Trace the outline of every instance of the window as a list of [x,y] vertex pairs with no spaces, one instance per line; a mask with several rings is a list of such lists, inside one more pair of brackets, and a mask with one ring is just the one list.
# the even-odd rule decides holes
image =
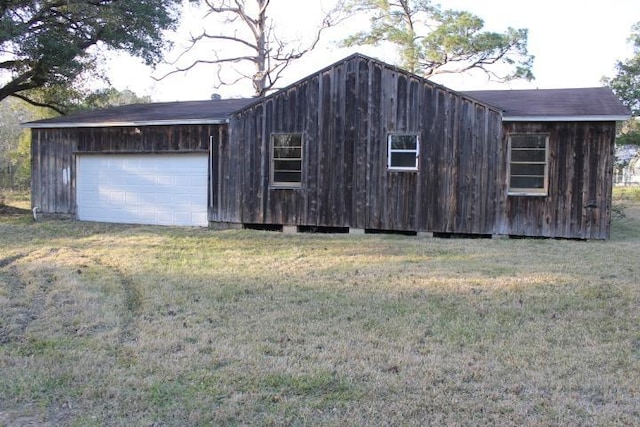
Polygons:
[[509,195],[547,195],[548,171],[548,135],[534,134],[521,134],[519,135],[511,135],[509,141],[509,151],[510,155],[509,164]]
[[275,186],[293,187],[297,187],[301,186],[302,178],[302,157],[303,153],[302,142],[302,134],[273,134],[272,139],[271,184]]
[[388,139],[388,170],[403,170],[407,171],[418,170],[419,142],[418,135],[412,134],[389,134]]

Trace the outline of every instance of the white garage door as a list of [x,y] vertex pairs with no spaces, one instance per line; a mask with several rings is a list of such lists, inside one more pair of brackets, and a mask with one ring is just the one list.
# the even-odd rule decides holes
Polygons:
[[78,219],[86,221],[143,224],[201,226],[207,226],[207,204],[208,156],[200,154],[145,154],[141,155],[78,155],[77,160],[77,203]]

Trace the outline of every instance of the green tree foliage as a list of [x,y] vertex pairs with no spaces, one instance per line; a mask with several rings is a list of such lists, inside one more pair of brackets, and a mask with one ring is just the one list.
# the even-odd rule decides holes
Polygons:
[[640,117],[632,117],[631,119],[619,126],[618,133],[616,137],[616,143],[619,145],[636,145],[640,146]]
[[369,14],[371,26],[368,30],[356,33],[343,41],[344,46],[369,45],[378,45],[384,42],[389,42],[398,48],[401,59],[401,66],[411,72],[428,76],[446,73],[460,73],[475,69],[484,71],[492,80],[505,81],[521,78],[529,80],[533,79],[532,70],[533,57],[527,53],[527,30],[509,28],[503,33],[483,31],[484,20],[468,12],[444,9],[428,0],[350,0],[349,7],[352,13]]
[[[59,92],[78,85],[77,79],[87,72],[92,75],[101,73],[97,65],[101,51],[107,49],[121,50],[141,58],[148,64],[157,63],[161,58],[164,49],[168,44],[163,31],[176,28],[179,0],[0,0],[0,100],[13,96],[40,106],[49,106],[61,112]],[[36,96],[32,96],[34,89],[40,89]]]
[[128,89],[121,91],[114,88],[107,88],[92,92],[86,96],[82,103],[75,106],[75,110],[90,110],[106,108],[116,106],[135,104],[148,103],[152,102],[151,96],[139,96],[134,92]]
[[632,27],[632,33],[628,40],[633,46],[633,56],[625,61],[618,61],[616,64],[616,75],[612,78],[604,78],[603,81],[612,88],[614,92],[630,110],[633,116],[640,116],[640,21]]
[[20,127],[20,123],[27,121],[50,117],[56,113],[34,107],[15,98],[9,98],[0,102],[0,188],[8,188],[21,189],[28,188],[30,180],[30,132]]
[[[31,134],[30,130],[22,128],[20,124],[25,122],[53,117],[59,115],[51,109],[36,107],[15,97],[10,97],[0,102],[0,188],[27,189],[30,184],[30,160]],[[150,97],[146,96],[141,97],[130,90],[119,91],[113,88],[99,90],[91,93],[83,99],[73,99],[72,111],[88,110],[137,103],[146,103],[151,102]],[[43,97],[39,90],[32,90],[32,97]],[[62,96],[62,92],[55,95]],[[74,96],[80,96],[77,92]]]
[[632,57],[624,61],[617,61],[616,66],[616,75],[612,78],[603,77],[602,82],[610,87],[623,103],[630,110],[633,117],[627,122],[621,125],[615,142],[620,145],[640,145],[640,111],[640,21],[632,27],[632,32],[628,40],[633,45],[633,53]]

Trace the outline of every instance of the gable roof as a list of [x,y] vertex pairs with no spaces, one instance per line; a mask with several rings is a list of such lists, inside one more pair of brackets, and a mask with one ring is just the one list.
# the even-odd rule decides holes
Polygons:
[[363,61],[394,72],[430,85],[457,96],[482,105],[495,111],[500,112],[500,108],[481,99],[472,97],[463,92],[454,90],[426,78],[380,60],[356,52],[303,78],[287,86],[260,98],[253,98],[253,102],[249,103],[234,113],[241,113],[243,110],[251,108],[255,105],[262,103],[283,93],[294,87],[299,85],[306,81],[325,74],[326,72],[350,62],[359,61]]
[[66,128],[164,125],[213,124],[227,123],[231,115],[257,104],[265,101],[309,79],[322,74],[331,69],[353,60],[363,60],[428,83],[433,86],[484,105],[489,108],[499,112],[499,108],[480,99],[474,98],[441,85],[397,67],[359,53],[354,53],[293,83],[288,86],[261,98],[247,98],[201,101],[171,102],[127,105],[67,115],[55,118],[24,123],[22,127],[33,128]]
[[251,98],[219,100],[134,104],[78,113],[51,119],[41,120],[25,123],[24,127],[37,128],[63,128],[131,126],[160,125],[214,124],[226,123],[231,113],[254,101],[255,100]]
[[23,127],[34,128],[68,128],[165,125],[216,124],[227,123],[232,115],[285,91],[292,87],[349,61],[364,60],[420,80],[447,91],[485,105],[489,108],[503,112],[503,121],[623,121],[629,119],[630,113],[609,88],[510,90],[456,91],[386,63],[361,54],[355,53],[263,98],[248,98],[196,101],[167,102],[143,104],[135,104],[85,112],[55,118],[24,123]]
[[503,121],[624,121],[629,119],[630,114],[627,109],[608,87],[596,87],[594,88],[556,89],[502,90],[464,91],[468,95],[503,109]]

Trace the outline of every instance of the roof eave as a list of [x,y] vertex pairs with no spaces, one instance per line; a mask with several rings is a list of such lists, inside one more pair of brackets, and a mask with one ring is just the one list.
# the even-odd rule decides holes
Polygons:
[[152,126],[193,125],[212,125],[225,124],[229,123],[229,118],[213,118],[211,119],[185,119],[181,120],[177,119],[167,120],[128,121],[113,122],[109,121],[105,122],[72,122],[50,123],[27,122],[20,125],[23,128],[39,129],[70,128],[87,128],[110,127],[129,127]]
[[503,121],[516,122],[582,122],[605,121],[609,122],[614,121],[626,121],[630,119],[631,115],[595,115],[587,116],[583,115],[571,116],[515,116],[503,115]]

